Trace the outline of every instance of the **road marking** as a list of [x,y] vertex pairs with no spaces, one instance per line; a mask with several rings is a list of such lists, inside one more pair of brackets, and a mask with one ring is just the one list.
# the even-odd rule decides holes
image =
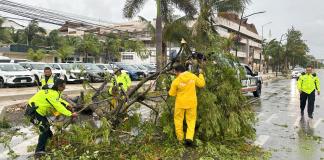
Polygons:
[[272,114],[266,121],[266,123],[270,123],[272,119],[277,118],[277,114]]
[[321,118],[320,118],[314,123],[315,124],[311,127],[315,129],[316,127],[317,129],[317,126],[321,123],[323,119]]
[[261,147],[262,146],[267,142],[270,137],[271,136],[265,135],[260,135],[253,144]]
[[299,126],[299,124],[301,117],[299,115],[295,121],[294,126]]

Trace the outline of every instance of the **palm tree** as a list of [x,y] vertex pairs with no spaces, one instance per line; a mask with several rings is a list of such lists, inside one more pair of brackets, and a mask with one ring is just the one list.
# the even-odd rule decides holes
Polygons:
[[97,58],[99,56],[100,52],[100,48],[101,48],[99,40],[97,36],[93,34],[85,34],[79,46],[79,51],[83,52],[85,56],[85,60],[86,64],[88,61],[88,57],[89,53]]
[[199,14],[194,24],[192,30],[193,28],[192,36],[193,34],[193,39],[195,39],[195,46],[196,46],[198,50],[205,50],[209,47],[208,45],[211,40],[209,38],[209,34],[212,33],[216,33],[216,31],[214,28],[214,17],[216,13],[225,12],[241,12],[243,11],[245,6],[251,1],[249,0],[200,0],[198,1],[199,5]]
[[[192,20],[191,18],[186,16],[180,17],[176,16],[172,16],[164,26],[162,30],[162,56],[162,66],[163,64],[164,66],[167,61],[167,43],[168,41],[171,47],[171,43],[174,44],[179,44],[182,39],[183,38],[187,40],[190,40],[190,34],[191,30],[190,29],[187,25],[187,21]],[[145,23],[149,31],[151,32],[153,41],[157,40],[156,39],[155,34],[156,33],[156,29],[152,23],[143,17],[139,16],[139,19],[144,23]]]
[[38,23],[36,20],[32,20],[29,24],[25,29],[25,33],[27,37],[27,45],[30,45],[33,40],[37,38],[36,37],[41,39],[41,38],[45,36],[46,32],[47,31],[43,28],[38,26],[40,25]]
[[[156,58],[157,68],[158,72],[160,70],[162,66],[161,66],[162,46],[162,21],[167,22],[170,20],[170,15],[172,15],[174,6],[182,11],[184,11],[186,15],[191,16],[193,17],[197,12],[194,3],[194,1],[190,0],[156,0],[157,11],[156,24]],[[142,0],[126,0],[126,2],[123,11],[124,17],[128,18],[132,18],[136,16],[136,15],[142,8],[146,1]]]
[[75,48],[69,45],[65,44],[57,50],[58,54],[58,55],[61,59],[64,64],[66,60],[66,59],[72,55],[74,53],[75,49]]

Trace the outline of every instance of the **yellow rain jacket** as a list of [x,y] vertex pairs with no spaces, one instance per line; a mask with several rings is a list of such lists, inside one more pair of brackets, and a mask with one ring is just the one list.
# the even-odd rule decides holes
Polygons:
[[185,108],[183,109],[193,108],[197,106],[196,86],[201,88],[205,86],[205,82],[203,74],[199,74],[199,77],[198,77],[192,73],[188,72],[183,72],[173,81],[170,89],[169,94],[171,96],[176,96],[176,100],[175,107],[178,108]]
[[68,110],[65,107],[61,102],[63,101],[63,103],[69,105],[68,102],[65,101],[61,99],[61,93],[58,91],[50,89],[46,90],[41,90],[36,93],[28,102],[31,107],[32,102],[34,102],[36,106],[37,107],[36,112],[42,116],[44,116],[53,115],[56,111],[68,117],[72,115],[72,113]]
[[184,139],[183,122],[185,116],[186,118],[187,130],[185,139],[193,140],[195,130],[195,126],[197,115],[197,105],[196,86],[200,87],[204,87],[205,86],[205,82],[204,78],[202,74],[199,74],[199,77],[189,72],[185,72],[181,74],[172,82],[172,84],[169,93],[170,96],[176,96],[175,108],[174,113],[174,117],[175,129],[178,141],[182,141]]
[[320,91],[320,81],[316,74],[307,74],[307,73],[305,74],[300,76],[298,80],[298,84],[297,86],[298,90],[299,90],[308,94],[312,93],[315,89],[318,91]]

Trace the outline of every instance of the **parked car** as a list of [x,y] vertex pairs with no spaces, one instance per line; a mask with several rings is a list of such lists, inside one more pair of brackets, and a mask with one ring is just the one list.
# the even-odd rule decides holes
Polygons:
[[86,72],[87,79],[91,82],[99,82],[103,81],[105,76],[105,72],[97,66],[95,64],[89,63],[82,63],[78,64],[81,70],[84,69]]
[[62,78],[60,79],[64,79],[65,75],[62,71],[58,70],[57,70],[54,68],[53,68],[48,64],[40,62],[21,62],[18,64],[22,66],[26,69],[32,72],[35,77],[35,81],[40,82],[41,77],[43,74],[45,66],[46,67],[51,67],[52,71],[52,73],[56,76]]
[[144,72],[140,71],[139,70],[135,68],[130,65],[118,63],[115,64],[120,68],[122,68],[127,71],[132,81],[133,80],[139,80],[143,79],[145,75],[144,76]]
[[245,93],[248,92],[252,92],[255,98],[256,97],[260,97],[261,95],[261,93],[263,81],[261,76],[259,76],[257,72],[255,73],[253,73],[251,68],[248,65],[244,64],[240,64],[239,68],[240,67],[243,67],[243,71],[245,75],[245,78],[241,79],[242,87],[244,87],[240,90]]
[[65,80],[70,83],[82,82],[84,79],[85,75],[82,75],[81,71],[76,65],[69,63],[51,63],[50,66],[56,70],[58,70],[64,73],[64,80]]
[[142,66],[146,67],[149,72],[149,75],[156,73],[156,69],[153,65],[147,64],[143,64]]
[[20,85],[33,86],[34,82],[34,75],[29,71],[24,68],[18,64],[10,63],[0,63],[0,88],[2,88],[6,86],[15,86]]
[[301,73],[305,72],[305,69],[301,68],[296,68],[292,70],[291,78],[292,77],[293,78],[297,78],[298,79],[301,75]]
[[144,76],[147,77],[149,74],[149,70],[145,67],[139,64],[132,64],[131,66],[135,68],[139,71],[140,71],[144,72]]
[[1,56],[0,57],[0,63],[10,63],[11,59],[9,57]]
[[108,64],[96,64],[97,67],[98,65],[98,67],[106,72],[110,73],[111,74],[114,72],[113,67],[112,65]]

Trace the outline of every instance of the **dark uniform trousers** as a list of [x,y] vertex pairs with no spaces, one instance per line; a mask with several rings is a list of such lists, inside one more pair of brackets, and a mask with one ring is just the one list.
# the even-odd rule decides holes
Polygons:
[[45,151],[45,147],[48,139],[52,137],[53,135],[52,131],[50,129],[50,125],[47,118],[38,114],[37,112],[36,114],[36,118],[39,123],[39,127],[40,133],[37,146],[35,152]]
[[315,99],[315,90],[313,91],[309,94],[308,94],[304,92],[303,91],[300,95],[300,107],[302,116],[304,114],[304,110],[306,105],[306,101],[308,100],[308,108],[307,106],[308,116],[311,118],[313,118],[314,105]]

